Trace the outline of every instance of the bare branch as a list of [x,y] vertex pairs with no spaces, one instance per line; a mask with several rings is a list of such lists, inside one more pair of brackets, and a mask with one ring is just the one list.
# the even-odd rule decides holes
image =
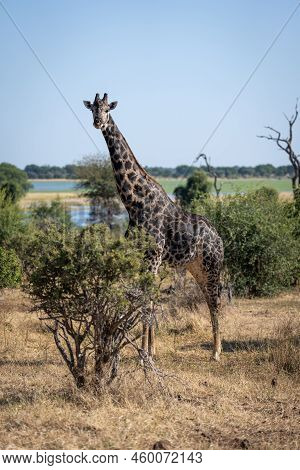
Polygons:
[[198,161],[201,157],[205,161],[208,172],[210,175],[210,176],[214,178],[214,186],[216,193],[216,195],[218,198],[222,188],[222,183],[219,183],[219,186],[218,183],[218,176],[211,166],[206,155],[207,154],[202,153],[197,157],[196,161]]
[[295,198],[296,196],[296,191],[298,191],[300,187],[300,164],[299,155],[296,155],[293,149],[293,127],[298,117],[298,100],[297,98],[295,108],[295,113],[289,118],[284,112],[284,115],[288,123],[288,137],[284,138],[282,137],[280,132],[270,126],[265,127],[272,132],[268,135],[260,135],[256,137],[262,138],[276,142],[277,146],[287,154],[290,161],[292,165],[294,172],[292,178],[292,186],[294,193]]

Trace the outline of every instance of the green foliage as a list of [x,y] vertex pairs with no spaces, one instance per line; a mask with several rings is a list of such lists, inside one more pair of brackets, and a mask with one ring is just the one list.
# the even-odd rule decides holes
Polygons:
[[19,259],[14,250],[10,249],[5,249],[0,246],[0,289],[5,288],[12,288],[16,287],[20,284],[21,278],[21,264]]
[[274,188],[268,187],[263,186],[255,191],[255,194],[257,198],[263,200],[261,201],[266,201],[270,202],[271,201],[275,202],[278,201],[279,195],[278,191]]
[[295,210],[296,214],[300,217],[300,188],[298,188],[294,190],[294,194]]
[[30,188],[30,184],[28,181],[27,174],[15,166],[11,164],[7,163],[0,163],[0,190],[4,191],[5,197],[15,202],[25,195]]
[[25,226],[23,221],[22,214],[20,210],[17,205],[13,203],[11,199],[8,198],[4,191],[0,191],[0,246],[7,247],[7,248],[16,246],[25,230]]
[[[67,233],[51,224],[46,231],[37,233],[36,238],[32,240],[32,246],[27,247],[30,254],[27,266],[31,293],[40,300],[40,307],[46,311],[61,312],[61,299],[65,298],[66,305],[72,310],[71,306],[78,301],[80,307],[85,304],[85,298],[84,291],[95,294],[115,304],[115,308],[120,308],[120,314],[124,305],[130,306],[130,299],[125,299],[126,288],[130,285],[148,287],[152,278],[145,266],[143,250],[137,250],[136,240],[128,240],[124,238],[116,239],[112,237],[109,230],[104,225],[93,225],[82,230],[70,229]],[[107,294],[110,298],[106,299]]]
[[[113,238],[106,226],[94,226],[81,230],[71,229],[67,232],[52,226],[36,235],[28,246],[27,259],[25,266],[27,277],[26,289],[32,297],[36,308],[44,311],[48,327],[53,334],[57,346],[76,382],[77,386],[83,386],[89,372],[94,380],[102,384],[110,381],[116,373],[116,366],[121,348],[127,343],[132,330],[140,320],[144,308],[157,293],[154,276],[149,271],[144,260],[144,250],[150,245],[142,238],[129,240]],[[87,358],[94,365],[87,371]]]
[[79,188],[83,190],[82,194],[90,199],[91,211],[91,218],[93,222],[106,222],[111,228],[112,224],[113,216],[120,213],[120,203],[116,187],[115,179],[110,160],[109,158],[99,155],[92,156],[85,156],[77,166],[76,170],[77,176],[81,181],[79,184]]
[[187,180],[186,186],[179,186],[174,190],[174,194],[176,198],[181,202],[182,206],[189,206],[194,199],[197,200],[201,198],[210,192],[212,186],[208,179],[207,174],[200,170],[196,170]]
[[220,200],[208,199],[194,203],[194,208],[196,212],[208,217],[218,231],[223,240],[225,252],[225,265],[229,273],[236,294],[250,296],[272,295],[295,284],[300,276],[300,240],[295,237],[296,218],[291,216],[291,204],[279,200],[274,192],[270,193],[269,189],[264,189],[245,195],[226,196]]
[[30,206],[29,211],[31,219],[38,228],[42,229],[50,224],[54,224],[60,227],[69,227],[72,225],[70,213],[59,200],[51,201],[50,205],[44,202],[35,203]]

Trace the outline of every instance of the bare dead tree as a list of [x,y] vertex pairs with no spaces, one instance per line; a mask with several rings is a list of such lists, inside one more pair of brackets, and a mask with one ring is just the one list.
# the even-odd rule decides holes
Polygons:
[[257,137],[262,138],[276,142],[277,146],[288,155],[288,157],[293,167],[294,173],[291,179],[292,181],[292,185],[295,201],[299,197],[300,187],[300,154],[296,154],[293,147],[293,127],[297,120],[299,112],[298,111],[298,100],[297,98],[295,108],[295,113],[289,118],[285,113],[284,115],[288,123],[288,136],[283,138],[281,132],[269,126],[264,127],[270,131],[270,135],[260,135]]
[[210,163],[206,154],[202,153],[197,157],[196,161],[200,160],[200,158],[203,158],[207,168],[207,170],[210,176],[214,179],[214,183],[213,183],[217,198],[219,198],[220,193],[222,188],[222,183],[220,182],[218,182],[218,175],[210,164]]

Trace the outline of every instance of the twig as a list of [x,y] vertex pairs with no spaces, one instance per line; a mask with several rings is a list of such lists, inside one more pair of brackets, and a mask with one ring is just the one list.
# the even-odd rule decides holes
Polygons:
[[220,182],[218,186],[218,176],[217,174],[211,166],[206,155],[207,154],[201,153],[197,158],[197,162],[201,157],[205,161],[208,172],[211,177],[214,178],[214,186],[216,193],[218,199],[222,188],[222,183]]
[[295,113],[289,118],[285,113],[284,115],[288,123],[289,129],[288,135],[285,139],[281,136],[281,132],[277,130],[270,126],[266,126],[266,129],[272,132],[268,135],[259,135],[256,137],[270,140],[276,142],[277,146],[287,154],[290,161],[293,167],[294,173],[291,179],[295,200],[296,198],[296,194],[300,188],[300,156],[296,154],[293,148],[293,127],[298,117],[298,98],[295,105]]

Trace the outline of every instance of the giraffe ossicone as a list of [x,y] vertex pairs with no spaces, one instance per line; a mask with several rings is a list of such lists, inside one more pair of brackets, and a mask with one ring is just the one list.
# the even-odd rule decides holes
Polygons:
[[[193,276],[203,292],[210,311],[214,339],[213,358],[218,360],[221,352],[221,342],[218,317],[220,305],[220,275],[223,262],[223,243],[215,228],[205,217],[187,212],[179,207],[172,201],[164,190],[146,171],[138,162],[124,137],[111,117],[110,112],[117,106],[117,102],[109,103],[107,93],[101,99],[97,93],[93,103],[84,100],[84,105],[92,111],[94,128],[101,130],[108,146],[117,187],[121,199],[128,213],[129,219],[129,228],[134,227],[142,228],[154,238],[156,246],[149,256],[149,269],[156,274],[163,260],[173,267],[186,267]],[[149,355],[153,355],[154,325],[149,326],[145,324],[143,334],[143,346],[148,349]]]

